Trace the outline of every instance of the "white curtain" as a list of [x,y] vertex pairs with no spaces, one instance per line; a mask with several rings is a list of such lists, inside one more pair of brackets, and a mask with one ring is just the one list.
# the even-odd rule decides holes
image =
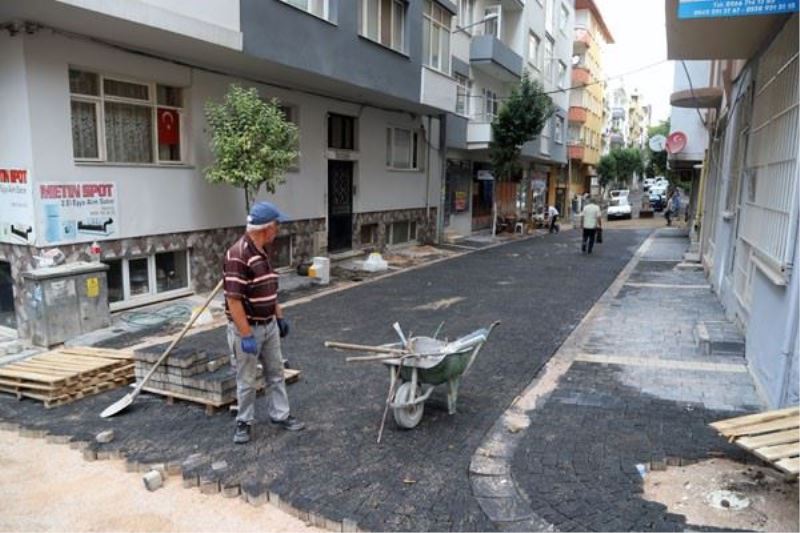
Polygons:
[[153,162],[152,119],[152,107],[110,102],[105,102],[105,116],[107,160],[111,162],[148,163]]

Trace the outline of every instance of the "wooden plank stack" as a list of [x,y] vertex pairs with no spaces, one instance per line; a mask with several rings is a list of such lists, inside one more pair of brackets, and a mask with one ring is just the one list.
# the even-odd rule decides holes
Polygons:
[[[230,363],[230,356],[226,353],[216,353],[197,349],[190,346],[176,347],[152,375],[142,390],[164,396],[171,402],[177,399],[189,401],[205,405],[209,414],[236,401],[236,373]],[[134,351],[136,380],[142,380],[163,352],[163,345],[158,345]],[[288,369],[287,382],[297,378],[299,371]],[[258,389],[264,389],[263,377],[259,382]]]
[[63,347],[51,351],[45,352],[0,368],[0,391],[13,394],[19,398],[27,397],[44,402],[44,407],[49,408],[68,403],[81,398],[130,383],[134,378],[133,354],[129,351],[83,347]]
[[734,443],[773,465],[788,475],[797,476],[800,471],[800,406],[788,408],[728,419],[709,424],[715,429]]

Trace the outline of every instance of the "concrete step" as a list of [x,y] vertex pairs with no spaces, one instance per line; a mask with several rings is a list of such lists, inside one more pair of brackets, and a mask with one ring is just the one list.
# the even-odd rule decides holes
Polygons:
[[735,324],[727,321],[699,321],[694,329],[695,340],[702,353],[706,355],[712,355],[735,356],[744,357],[745,353],[745,338]]

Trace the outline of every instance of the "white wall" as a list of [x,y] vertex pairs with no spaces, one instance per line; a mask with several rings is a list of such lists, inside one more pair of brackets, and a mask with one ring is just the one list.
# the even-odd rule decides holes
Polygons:
[[240,0],[126,0],[122,1],[96,0],[55,0],[61,3],[153,27],[242,51],[242,35],[240,31]]
[[[670,133],[680,131],[687,135],[687,144],[683,151],[677,154],[670,155],[670,159],[676,160],[699,161],[704,159],[704,153],[708,143],[708,132],[703,124],[698,113],[704,110],[671,107],[670,125],[671,129]],[[692,86],[696,89],[709,86],[711,61],[685,61],[691,80]],[[674,66],[673,92],[690,90],[689,79],[680,61],[675,61]]]
[[[120,238],[236,226],[244,224],[244,199],[240,190],[228,186],[206,183],[202,172],[211,162],[203,110],[209,99],[220,101],[227,87],[236,79],[132,54],[93,43],[40,32],[24,38],[31,106],[22,106],[17,95],[19,82],[9,89],[14,95],[9,111],[19,114],[29,108],[33,135],[32,152],[37,168],[33,178],[38,182],[103,181],[116,183],[119,198]],[[437,207],[440,166],[437,152],[432,150],[429,181],[425,171],[393,171],[386,168],[386,126],[421,127],[422,119],[406,113],[388,112],[339,101],[258,85],[259,91],[266,97],[275,97],[298,108],[301,156],[298,170],[286,173],[286,181],[272,198],[294,219],[323,218],[327,215],[326,193],[327,183],[327,112],[358,116],[359,151],[354,156],[356,166],[354,207],[356,212],[425,207],[425,182],[430,181],[429,203]],[[147,82],[152,81],[186,87],[185,97],[188,164],[180,167],[88,163],[75,164],[72,154],[68,70],[70,65]],[[13,47],[3,47],[0,61],[14,60]],[[438,143],[438,125],[432,133],[434,144]],[[21,69],[21,61],[17,58],[15,69]],[[3,97],[0,106],[10,101]]]
[[10,166],[27,169],[32,173],[33,167],[30,119],[28,112],[29,107],[28,90],[24,57],[24,42],[21,34],[11,38],[7,32],[0,32],[0,167]]

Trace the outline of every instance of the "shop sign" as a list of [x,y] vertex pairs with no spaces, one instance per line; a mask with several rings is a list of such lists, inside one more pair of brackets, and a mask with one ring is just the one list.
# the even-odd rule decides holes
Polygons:
[[718,18],[782,14],[798,12],[799,0],[679,0],[678,11],[678,19]]
[[29,172],[25,169],[6,165],[0,165],[0,242],[13,244],[30,245],[35,242],[34,211],[32,189]]
[[51,183],[41,184],[37,186],[38,202],[37,209],[39,226],[44,234],[40,236],[40,245],[66,244],[118,238],[119,232],[116,185],[108,182],[82,182],[80,183]]

